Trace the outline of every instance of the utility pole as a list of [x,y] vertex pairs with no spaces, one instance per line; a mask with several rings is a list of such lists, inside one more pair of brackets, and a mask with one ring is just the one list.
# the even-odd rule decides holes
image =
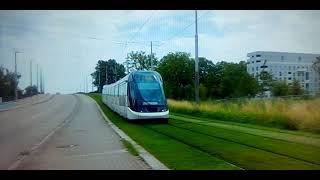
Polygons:
[[42,92],[42,68],[40,66],[40,95]]
[[43,80],[42,87],[42,93],[45,94],[45,89],[44,91],[45,87],[44,85],[45,85],[44,81],[45,83],[44,78],[42,74],[42,82]]
[[39,79],[39,75],[38,68],[38,63],[37,66],[37,82],[36,80],[37,84],[37,90],[39,94],[39,81],[38,83]]
[[87,75],[85,79],[86,87],[86,93],[88,93],[88,88],[87,79]]
[[17,64],[16,57],[17,53],[21,53],[23,52],[15,51],[15,98],[13,99],[17,100],[18,98],[17,87],[18,83],[17,70]]
[[99,73],[98,76],[99,74],[99,79],[98,92],[99,94],[100,86],[100,82],[101,84],[100,79],[100,64],[99,66],[99,70],[98,68]]
[[115,81],[114,81],[115,83],[118,79],[117,78],[117,64],[115,64],[115,74],[114,72],[115,76]]
[[106,86],[108,83],[108,79],[107,72],[108,74],[107,66],[107,62],[106,64],[106,68],[105,66],[106,70],[106,84],[105,82]]
[[195,97],[196,103],[199,103],[199,76],[198,59],[198,37],[197,20],[197,10],[195,10]]
[[32,60],[30,60],[30,86],[32,86]]
[[153,59],[152,56],[153,58],[152,53],[152,40],[151,42],[151,53],[150,60],[151,70],[153,70],[153,66],[152,59]]
[[92,91],[90,92],[93,92],[93,77],[91,75],[91,81]]

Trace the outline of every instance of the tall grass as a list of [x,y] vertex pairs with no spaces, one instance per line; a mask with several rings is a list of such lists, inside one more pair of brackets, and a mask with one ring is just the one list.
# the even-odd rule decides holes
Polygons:
[[198,116],[202,116],[220,120],[241,122],[246,123],[250,123],[276,127],[294,130],[300,130],[318,133],[320,133],[320,98],[315,99],[305,100],[276,99],[266,100],[246,100],[235,102],[226,102],[206,101],[202,102],[198,105],[189,101],[184,101],[168,100],[169,109],[173,112],[188,114]]

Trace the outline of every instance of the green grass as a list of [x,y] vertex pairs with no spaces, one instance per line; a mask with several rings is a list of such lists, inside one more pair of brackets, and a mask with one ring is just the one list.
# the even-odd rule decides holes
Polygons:
[[204,134],[171,126],[154,125],[150,127],[161,133],[165,134],[174,139],[201,150],[219,158],[225,160],[245,169],[257,170],[290,169],[320,169],[320,166],[291,158],[266,151],[254,148],[225,139],[215,137],[211,137]]
[[100,106],[108,118],[118,127],[126,133],[135,141],[149,152],[152,154],[169,168],[179,170],[208,170],[212,169],[225,170],[239,169],[229,164],[224,161],[210,155],[197,149],[175,140],[169,137],[155,132],[143,126],[129,123],[119,116],[111,111],[111,110],[102,103],[101,99],[100,94],[89,94]]
[[295,140],[290,141],[286,141],[278,139],[263,137],[238,131],[234,129],[231,130],[219,127],[215,127],[209,126],[205,124],[187,123],[182,123],[178,120],[172,120],[171,124],[178,127],[187,129],[202,134],[207,135],[214,138],[224,139],[228,141],[249,146],[250,147],[255,148],[274,153],[281,155],[287,156],[304,161],[306,161],[320,165],[320,148],[316,146],[308,145],[300,143],[291,142]]
[[319,139],[320,137],[320,135],[318,134],[308,132],[300,131],[289,130],[276,128],[272,127],[268,127],[260,125],[247,123],[242,123],[230,121],[225,121],[218,119],[211,118],[198,116],[194,115],[183,114],[183,113],[170,112],[170,117],[174,119],[185,119],[190,121],[194,120],[197,121],[201,121],[204,123],[218,123],[227,125],[231,125],[239,126],[252,129],[253,130],[265,130],[280,133],[290,134],[300,136],[311,137]]
[[[246,124],[221,121],[214,121],[214,123],[219,122],[222,126],[212,125],[213,121],[208,119],[200,120],[195,117],[188,116],[179,116],[176,114],[170,118],[169,124],[150,124],[140,125],[129,123],[106,107],[101,101],[99,94],[88,94],[97,101],[106,115],[112,122],[130,136],[134,140],[167,166],[171,169],[240,169],[238,168],[250,169],[320,169],[320,155],[319,147],[313,146],[309,144],[299,142],[267,137],[258,134],[262,131],[266,133],[280,133],[284,137],[289,136],[293,134],[282,132],[276,132],[280,129],[275,129]],[[243,127],[255,131],[251,133],[243,131]],[[294,134],[297,137],[309,138],[308,134],[305,136],[299,134]]]
[[133,146],[130,142],[124,139],[121,139],[121,140],[123,144],[130,153],[135,156],[139,156],[139,153]]

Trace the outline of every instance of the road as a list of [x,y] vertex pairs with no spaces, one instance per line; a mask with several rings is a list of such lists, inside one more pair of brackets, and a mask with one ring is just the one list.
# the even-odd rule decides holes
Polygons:
[[56,95],[48,101],[8,111],[0,112],[0,169],[151,169],[143,161],[129,153],[122,144],[118,136],[104,120],[100,114],[93,100],[84,95]]
[[33,104],[39,102],[45,101],[49,99],[50,99],[51,95],[43,94],[39,94],[34,96],[21,99],[17,100],[18,101],[13,101],[0,103],[0,111],[6,111],[4,110],[20,107],[22,107],[29,104]]

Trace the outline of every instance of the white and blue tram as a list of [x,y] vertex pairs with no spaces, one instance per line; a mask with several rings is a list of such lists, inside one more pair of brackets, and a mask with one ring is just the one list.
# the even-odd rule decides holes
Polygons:
[[154,71],[135,71],[130,73],[115,83],[103,86],[102,95],[102,101],[111,109],[123,117],[129,120],[160,120],[166,122],[168,121],[169,113],[165,96],[163,88],[163,82],[162,78],[160,74]]

